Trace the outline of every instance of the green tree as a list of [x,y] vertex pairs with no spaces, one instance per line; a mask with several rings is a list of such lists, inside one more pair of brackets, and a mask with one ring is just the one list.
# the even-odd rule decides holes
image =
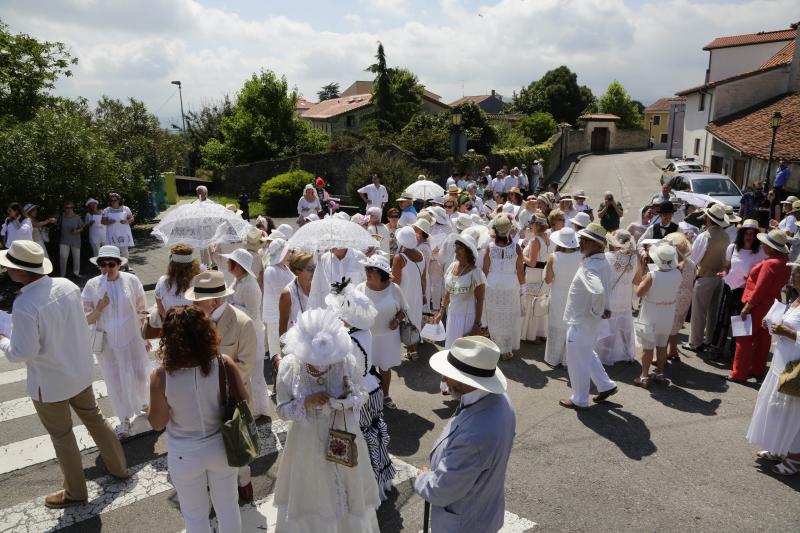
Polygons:
[[50,100],[49,90],[53,88],[56,80],[61,76],[72,76],[71,67],[77,64],[78,59],[72,58],[64,43],[40,41],[26,34],[12,35],[8,30],[7,25],[0,21],[0,123],[7,121],[20,121],[32,118],[40,107]]
[[512,102],[513,109],[518,112],[526,114],[531,114],[538,111],[548,112],[559,122],[568,122],[574,124],[581,112],[589,106],[593,97],[589,88],[585,86],[579,86],[577,82],[577,75],[564,65],[549,71],[538,80],[521,89]]
[[462,117],[461,127],[464,131],[467,137],[467,144],[468,148],[473,149],[477,152],[484,154],[489,154],[494,146],[499,142],[499,135],[495,128],[491,125],[484,111],[472,102],[465,102],[453,108],[450,113],[460,113]]
[[376,173],[381,176],[381,182],[387,189],[390,204],[396,199],[409,184],[416,180],[417,176],[426,173],[404,155],[368,148],[356,157],[346,173],[347,192],[351,198],[358,198],[357,190],[371,182],[371,176]]
[[376,75],[373,85],[371,101],[373,106],[372,119],[375,129],[382,134],[398,133],[421,108],[423,89],[414,73],[405,68],[391,68],[387,66],[385,53],[383,45],[379,43],[376,58],[377,62],[365,69]]
[[449,154],[449,127],[447,114],[434,115],[427,113],[417,113],[403,128],[399,140],[400,145],[422,159],[446,159]]
[[580,88],[581,97],[583,102],[585,106],[581,113],[581,114],[594,113],[598,111],[597,103],[597,99],[589,87],[582,85]]
[[326,100],[338,98],[340,95],[340,89],[339,84],[335,82],[331,82],[321,87],[321,90],[317,92],[319,102],[321,102]]
[[221,101],[204,103],[199,111],[190,111],[186,113],[186,137],[190,147],[187,157],[190,175],[194,175],[194,171],[203,166],[201,151],[202,147],[212,139],[222,140],[222,133],[221,126],[223,117],[232,115],[232,103],[226,94]]
[[498,134],[498,141],[493,151],[505,149],[515,149],[525,147],[531,145],[531,140],[520,132],[517,128],[508,123],[502,122],[494,124],[494,127]]
[[368,67],[365,71],[375,74],[371,102],[373,106],[373,118],[377,126],[378,130],[391,130],[391,118],[394,112],[390,74],[388,69],[383,45],[379,41],[376,56],[376,62]]
[[603,113],[609,113],[619,116],[621,120],[617,123],[620,128],[641,128],[641,116],[637,107],[631,97],[619,81],[615,80],[608,87],[607,91],[599,100],[598,104],[599,110]]
[[551,114],[546,112],[537,112],[524,118],[517,123],[516,130],[536,144],[542,143],[548,140],[557,130],[557,122]]

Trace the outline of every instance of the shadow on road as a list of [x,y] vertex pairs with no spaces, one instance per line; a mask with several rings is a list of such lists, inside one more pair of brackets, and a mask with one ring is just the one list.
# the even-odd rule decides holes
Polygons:
[[800,493],[800,474],[786,476],[774,473],[771,469],[776,463],[760,459],[756,459],[756,464],[754,465],[758,472],[767,476],[771,477]]
[[548,378],[546,374],[534,364],[532,360],[526,360],[519,356],[509,361],[500,363],[500,367],[504,375],[509,379],[519,383],[527,388],[536,389],[542,389],[548,384]]
[[405,457],[415,454],[419,449],[421,437],[433,429],[435,425],[430,421],[417,414],[406,411],[402,409],[392,410],[385,409],[384,412],[384,417],[390,429],[391,440],[388,448],[390,453],[403,457]]
[[577,411],[577,417],[586,427],[615,444],[628,458],[638,460],[651,455],[657,451],[656,445],[651,441],[649,429],[642,419],[622,409],[622,405],[611,402],[605,402],[592,407],[586,411]]

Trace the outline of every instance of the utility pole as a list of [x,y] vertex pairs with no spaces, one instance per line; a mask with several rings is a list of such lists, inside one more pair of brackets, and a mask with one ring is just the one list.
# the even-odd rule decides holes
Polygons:
[[176,84],[179,90],[179,94],[181,113],[182,121],[183,133],[186,134],[186,128],[184,111],[182,99],[182,86],[181,81],[176,80],[171,82],[175,86]]

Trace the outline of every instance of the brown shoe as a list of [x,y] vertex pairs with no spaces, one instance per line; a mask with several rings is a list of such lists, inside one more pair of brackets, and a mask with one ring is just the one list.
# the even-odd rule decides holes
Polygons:
[[569,399],[562,399],[557,403],[563,407],[570,409],[582,411],[588,409],[588,407],[575,404]]
[[244,486],[238,487],[238,493],[240,500],[247,502],[252,502],[254,498],[253,488],[252,483],[248,483],[248,484]]
[[58,509],[69,507],[69,506],[80,505],[87,503],[87,499],[79,500],[73,500],[66,497],[64,489],[45,497],[45,506],[49,508]]

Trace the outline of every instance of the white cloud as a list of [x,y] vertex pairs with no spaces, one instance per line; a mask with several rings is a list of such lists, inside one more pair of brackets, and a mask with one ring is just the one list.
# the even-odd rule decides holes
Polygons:
[[[427,87],[450,101],[465,94],[478,94],[494,89],[507,96],[552,68],[566,63],[598,96],[614,78],[620,80],[635,98],[648,102],[702,81],[708,57],[700,48],[717,36],[784,28],[797,17],[793,0],[754,0],[732,3],[679,0],[632,4],[619,0],[502,0],[490,6],[470,7],[456,0],[443,0],[438,4],[382,1],[343,6],[339,29],[322,31],[302,19],[302,15],[246,19],[234,12],[205,6],[193,0],[143,0],[139,2],[77,0],[37,2],[6,0],[3,17],[14,32],[27,32],[40,38],[67,42],[80,61],[74,77],[58,83],[58,92],[70,96],[82,95],[94,100],[102,94],[121,98],[132,96],[142,99],[154,110],[172,93],[171,79],[183,80],[185,102],[189,107],[239,89],[243,81],[261,68],[272,69],[312,99],[321,85],[337,80],[343,88],[356,79],[368,79],[363,69],[372,62],[378,40],[384,43],[390,65],[404,66],[415,72]],[[160,112],[165,120],[175,119],[171,103]]]

